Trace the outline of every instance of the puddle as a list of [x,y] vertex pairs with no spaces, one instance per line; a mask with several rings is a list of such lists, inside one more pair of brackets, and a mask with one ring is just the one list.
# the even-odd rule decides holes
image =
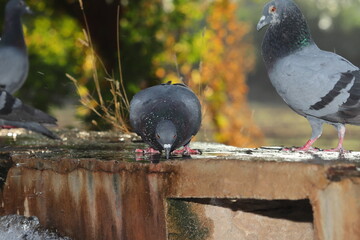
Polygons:
[[12,152],[15,155],[26,155],[27,158],[36,158],[56,161],[60,159],[95,159],[104,161],[117,160],[135,162],[135,156],[134,149],[144,145],[140,143],[134,143],[131,141],[134,135],[105,132],[79,132],[69,131],[67,132],[58,133],[62,140],[63,141],[50,140],[34,134],[17,134],[16,140],[8,136],[2,136],[2,147],[0,149],[0,153]]

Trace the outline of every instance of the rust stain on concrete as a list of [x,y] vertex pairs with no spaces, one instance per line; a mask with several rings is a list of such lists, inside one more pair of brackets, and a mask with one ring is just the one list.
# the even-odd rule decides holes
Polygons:
[[[272,150],[254,149],[242,149],[220,145],[203,145],[205,154],[194,159],[163,161],[157,164],[134,162],[133,151],[137,146],[116,143],[111,136],[92,156],[87,147],[89,143],[87,139],[79,146],[69,146],[63,143],[51,147],[33,146],[31,151],[21,148],[10,153],[13,165],[7,173],[6,181],[0,194],[0,214],[22,214],[27,216],[36,215],[44,227],[58,229],[61,234],[77,239],[125,239],[138,240],[149,239],[164,240],[169,238],[167,224],[167,199],[172,198],[205,199],[214,199],[310,200],[314,214],[315,239],[324,240],[343,240],[360,239],[360,186],[359,165],[360,154],[353,154],[345,161],[337,161],[336,156],[319,153],[315,156],[310,154],[284,153]],[[212,234],[222,233],[213,218],[208,230],[200,231],[204,239],[212,239]],[[215,216],[222,210],[212,208],[211,204],[205,204],[200,215]],[[239,221],[237,226],[241,226],[241,233],[248,225]],[[301,225],[309,238],[309,225]],[[248,216],[242,210],[237,210],[238,216]],[[285,221],[285,226],[294,227],[291,221]],[[280,230],[283,223],[273,222]],[[249,216],[255,223],[261,218]],[[219,207],[229,210],[228,206],[224,205]],[[264,219],[270,224],[273,220]]]
[[143,166],[136,169],[130,167],[130,172],[123,168],[117,172],[91,171],[80,168],[66,173],[58,173],[51,170],[37,170],[29,168],[19,167],[11,169],[8,174],[9,178],[5,185],[3,196],[4,206],[3,210],[4,214],[18,213],[29,216],[35,215],[45,227],[56,227],[62,234],[74,237],[74,239],[166,239],[165,215],[158,214],[164,211],[164,202],[168,179],[168,173],[160,174],[149,173],[149,167]]

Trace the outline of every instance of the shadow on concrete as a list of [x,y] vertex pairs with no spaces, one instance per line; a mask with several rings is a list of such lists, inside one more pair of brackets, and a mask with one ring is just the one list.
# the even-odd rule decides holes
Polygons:
[[280,219],[284,219],[296,222],[313,222],[313,216],[312,207],[310,203],[309,199],[297,200],[269,200],[247,199],[229,199],[207,198],[189,198],[187,199],[176,199],[188,202],[210,205],[232,209],[230,210],[234,211],[240,211],[252,213],[272,218]]

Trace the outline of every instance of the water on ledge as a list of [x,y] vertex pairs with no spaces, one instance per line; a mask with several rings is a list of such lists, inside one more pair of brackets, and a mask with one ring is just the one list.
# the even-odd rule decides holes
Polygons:
[[[11,153],[12,156],[20,155],[35,159],[44,159],[56,161],[60,159],[93,159],[105,161],[122,161],[129,162],[156,163],[160,161],[166,161],[163,155],[150,155],[136,154],[134,149],[146,149],[147,145],[143,143],[139,137],[134,134],[122,134],[118,132],[61,131],[57,133],[62,140],[51,140],[37,134],[29,133],[21,129],[0,131],[0,154],[7,154]],[[190,157],[184,157],[180,155],[173,155],[171,160],[204,159],[225,159],[258,160],[298,161],[324,164],[323,163],[329,161],[334,164],[334,161],[354,163],[360,163],[360,152],[349,152],[342,154],[331,152],[316,151],[310,152],[301,152],[281,151],[282,147],[261,147],[252,149],[248,148],[239,148],[216,143],[196,142],[192,142],[191,147],[202,151],[202,155],[193,155]]]

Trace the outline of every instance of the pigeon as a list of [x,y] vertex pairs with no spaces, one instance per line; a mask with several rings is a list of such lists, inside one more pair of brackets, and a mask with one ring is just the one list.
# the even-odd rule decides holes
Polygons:
[[0,89],[0,125],[3,128],[24,128],[41,134],[49,138],[54,139],[58,139],[60,138],[42,125],[43,124],[56,125],[57,120],[53,117],[39,110],[25,104],[19,99],[14,97],[6,91]]
[[23,0],[11,0],[6,4],[5,13],[5,19],[3,28],[3,32],[0,43],[0,89],[5,90],[11,94],[17,91],[24,83],[27,77],[29,69],[29,63],[27,49],[25,42],[21,21],[21,16],[25,13],[31,13],[30,9]]
[[[166,159],[169,159],[171,153],[176,154],[188,155],[193,154],[200,154],[201,152],[197,150],[190,149],[189,144],[193,136],[196,135],[200,128],[202,118],[200,102],[195,94],[184,84],[173,84],[169,83],[154,86],[143,90],[136,94],[131,101],[130,106],[130,123],[134,131],[141,136],[142,140],[151,147],[145,150],[136,149],[136,152],[148,153],[153,154],[159,153],[163,150],[165,151]],[[181,150],[175,150],[183,146],[185,147]]]
[[344,152],[343,143],[345,132],[345,124],[360,125],[360,70],[349,61],[335,53],[321,50],[314,41],[304,16],[296,4],[290,0],[274,0],[264,5],[263,14],[257,25],[257,31],[268,25],[262,44],[262,55],[271,83],[282,98],[295,112],[305,117],[310,123],[312,130],[311,138],[301,147],[292,150],[301,151],[315,150],[311,146],[322,135],[322,128],[324,123],[332,125],[337,129],[339,141],[337,147],[326,151]]

